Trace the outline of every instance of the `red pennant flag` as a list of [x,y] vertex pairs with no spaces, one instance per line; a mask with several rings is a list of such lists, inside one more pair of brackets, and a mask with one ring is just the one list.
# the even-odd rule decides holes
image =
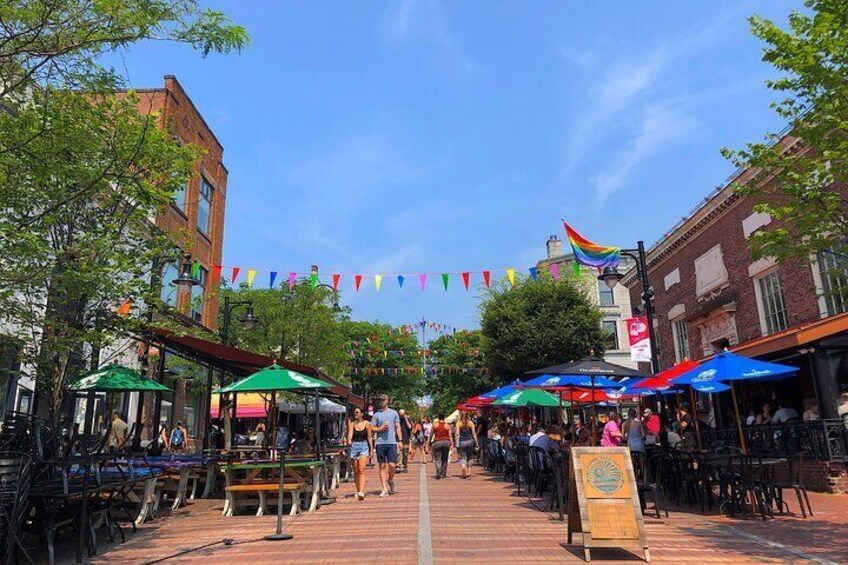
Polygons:
[[219,282],[220,280],[222,270],[222,266],[218,265],[219,266],[213,266],[212,268],[211,277],[213,285]]
[[357,292],[361,289],[360,288],[362,281],[363,276],[359,274],[358,274],[354,276],[355,289]]
[[233,267],[232,269],[231,284],[235,284],[235,282],[239,274],[241,269],[238,267]]
[[332,286],[334,291],[338,291],[338,286],[341,278],[341,274],[333,274],[332,277]]
[[464,272],[462,273],[461,274],[462,278],[465,289],[467,290],[469,289],[470,279],[470,273],[468,272]]
[[484,271],[482,272],[484,283],[487,288],[490,287],[491,283],[490,276],[491,278],[491,272],[489,271]]

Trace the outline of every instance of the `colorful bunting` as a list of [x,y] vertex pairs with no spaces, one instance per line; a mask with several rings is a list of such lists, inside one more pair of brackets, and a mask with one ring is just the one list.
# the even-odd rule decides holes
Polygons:
[[550,264],[550,271],[552,276],[555,281],[560,279],[559,278],[559,264],[555,263],[551,263],[553,264]]
[[248,287],[252,287],[254,279],[256,275],[257,271],[254,269],[248,269],[247,276],[247,285]]
[[358,274],[354,276],[354,280],[355,290],[358,292],[360,289],[362,281],[363,276],[360,274]]
[[491,286],[491,272],[486,270],[485,269],[482,273],[485,286],[488,288]]
[[447,291],[449,286],[449,282],[450,274],[448,273],[444,273],[440,276],[442,276],[442,280],[445,291]]
[[319,276],[318,272],[311,272],[310,275],[310,281],[312,288],[316,288],[319,282]]
[[529,268],[529,273],[532,280],[536,281],[537,279],[537,269],[536,267],[533,267]]
[[211,281],[213,285],[219,282],[221,277],[222,269],[223,267],[219,265],[212,267],[211,277]]
[[332,286],[333,290],[337,292],[338,291],[339,283],[341,278],[341,274],[333,274],[332,277]]
[[588,266],[601,268],[606,267],[617,267],[620,259],[620,248],[613,246],[602,246],[594,243],[584,238],[563,220],[563,223],[574,254],[575,262]]
[[507,277],[512,287],[516,286],[515,285],[515,270],[511,268],[510,268],[506,270]]
[[290,290],[294,290],[293,289],[295,285],[297,274],[296,272],[289,272],[288,279],[288,283]]
[[462,278],[465,289],[467,290],[469,289],[470,279],[470,273],[468,272],[464,272],[462,273],[461,274]]
[[232,268],[231,279],[231,284],[234,285],[238,277],[239,273],[241,269],[238,267],[234,267]]
[[269,288],[273,288],[274,286],[275,281],[278,274],[275,270],[270,272],[269,283]]
[[405,278],[403,275],[398,275],[397,278],[398,284],[401,289],[403,288],[403,286]]
[[195,279],[199,279],[200,275],[200,271],[201,267],[200,263],[195,261],[192,265],[191,272],[193,278]]
[[427,274],[421,274],[420,273],[419,278],[421,289],[423,291],[425,290],[427,278]]
[[374,275],[374,279],[376,291],[379,291],[381,286],[383,276],[379,274]]

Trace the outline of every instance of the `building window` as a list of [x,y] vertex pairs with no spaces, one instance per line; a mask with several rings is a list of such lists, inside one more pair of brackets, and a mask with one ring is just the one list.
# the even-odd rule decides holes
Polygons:
[[679,363],[684,360],[690,358],[690,354],[688,340],[688,329],[686,321],[683,318],[672,321],[673,338],[675,349],[676,362]]
[[198,202],[197,221],[197,227],[204,235],[208,235],[210,230],[212,204],[214,189],[211,184],[207,181],[205,177],[201,176]]
[[818,264],[822,295],[824,302],[826,315],[833,315],[848,311],[848,259],[844,259],[828,250],[818,252]]
[[598,281],[598,285],[599,301],[600,306],[614,306],[615,304],[613,290],[608,287],[606,283],[602,281]]
[[204,299],[205,289],[209,271],[201,266],[198,270],[197,275],[200,284],[192,286],[191,293],[191,318],[198,322],[203,322]]
[[616,321],[610,320],[606,320],[601,322],[604,334],[606,350],[611,351],[618,350],[619,348],[617,326]]
[[185,215],[187,212],[186,200],[187,198],[187,182],[182,185],[182,187],[178,190],[174,192],[173,199],[173,206]]
[[760,278],[755,280],[757,291],[762,328],[765,335],[772,334],[784,330],[788,326],[786,310],[778,271],[772,271],[772,272]]
[[163,265],[161,279],[162,283],[160,297],[163,303],[169,306],[176,307],[178,296],[178,287],[172,282],[179,276],[179,271],[176,263],[168,262]]

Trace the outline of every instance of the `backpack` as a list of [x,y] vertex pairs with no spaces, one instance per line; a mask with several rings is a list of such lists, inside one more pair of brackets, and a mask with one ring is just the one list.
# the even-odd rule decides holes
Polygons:
[[171,446],[181,446],[184,440],[184,436],[183,432],[181,428],[174,429],[173,436],[171,442]]

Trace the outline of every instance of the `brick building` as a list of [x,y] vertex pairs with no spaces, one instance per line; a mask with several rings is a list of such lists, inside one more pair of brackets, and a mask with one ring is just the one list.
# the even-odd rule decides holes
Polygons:
[[[661,367],[667,368],[686,358],[697,360],[727,348],[740,354],[797,366],[800,370],[795,378],[769,383],[740,383],[737,388],[743,416],[761,410],[762,404],[783,402],[800,413],[816,403],[822,419],[838,419],[848,408],[848,292],[845,281],[832,270],[837,261],[845,260],[825,249],[807,261],[790,259],[779,264],[770,259],[753,260],[747,243],[753,232],[777,228],[780,222],[755,210],[756,200],[736,194],[732,185],[750,175],[750,171],[739,171],[668,232],[647,253],[649,277],[655,293],[655,326]],[[720,427],[734,424],[729,393],[698,399]],[[632,267],[621,281],[629,288],[633,304],[641,303],[642,287]],[[788,151],[805,151],[795,139],[786,138],[781,142]],[[848,488],[844,464],[838,474]]]
[[[605,361],[636,369],[636,364],[631,361],[629,342],[625,320],[631,314],[631,300],[627,287],[619,286],[611,289],[605,284],[597,280],[597,272],[593,269],[581,267],[581,278],[590,301],[598,307],[602,315],[602,327],[608,332],[609,338],[604,356]],[[564,252],[563,241],[553,234],[546,243],[546,258],[538,262],[538,266],[557,264],[563,276],[572,273],[574,258],[573,254]],[[625,270],[634,264],[628,257],[622,257],[621,265]]]

